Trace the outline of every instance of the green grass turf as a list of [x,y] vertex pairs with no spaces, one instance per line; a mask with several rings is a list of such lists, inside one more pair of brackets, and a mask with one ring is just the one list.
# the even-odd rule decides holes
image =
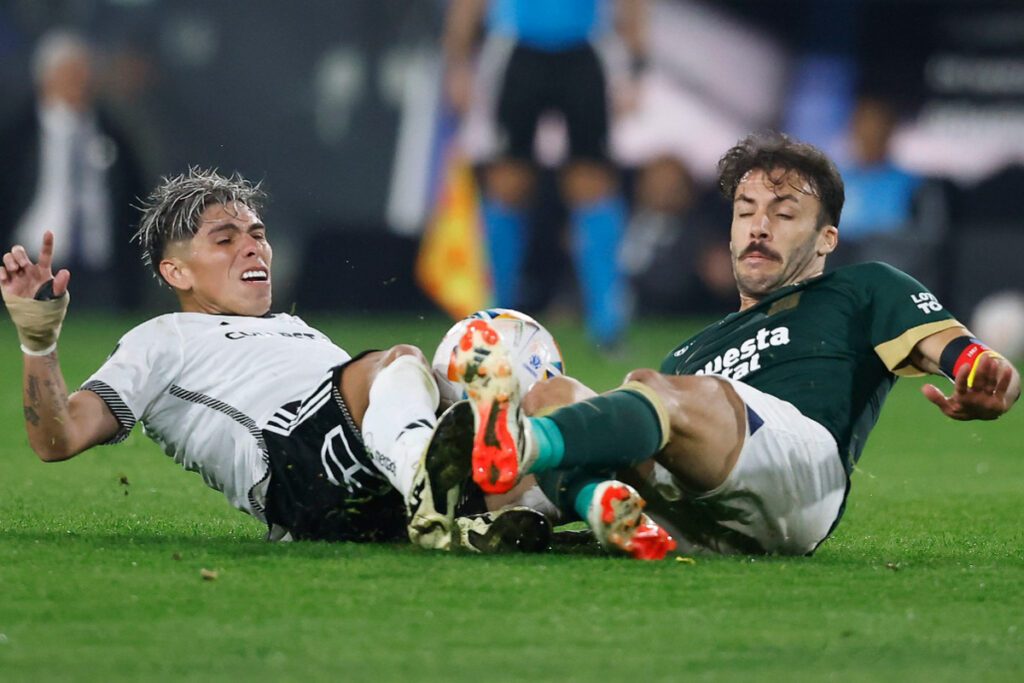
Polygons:
[[[124,445],[98,448],[67,463],[41,464],[27,447],[21,419],[20,357],[9,322],[0,325],[0,574],[0,681],[90,680],[679,680],[879,680],[1020,680],[1024,675],[1024,407],[997,423],[955,423],[942,417],[918,392],[919,381],[900,381],[864,454],[843,524],[812,558],[718,557],[650,564],[565,551],[541,556],[481,557],[429,553],[408,546],[262,542],[260,524],[231,508],[195,474],[182,471],[136,430]],[[697,323],[669,320],[643,323],[632,332],[629,351],[611,360],[593,353],[570,324],[551,324],[572,373],[600,388],[610,387],[632,366],[653,365]],[[350,351],[407,340],[431,350],[448,323],[439,318],[412,319],[312,319]],[[132,320],[71,315],[60,351],[69,385],[77,386],[106,355]],[[213,582],[200,577],[203,569],[217,572]]]

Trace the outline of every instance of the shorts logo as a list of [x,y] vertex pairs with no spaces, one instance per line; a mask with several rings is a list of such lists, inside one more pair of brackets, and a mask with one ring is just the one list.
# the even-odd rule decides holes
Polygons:
[[355,491],[372,488],[374,482],[380,480],[380,475],[358,460],[353,453],[352,448],[346,439],[344,427],[338,425],[325,435],[320,454],[322,465],[329,481],[334,484]]
[[396,466],[395,462],[376,449],[368,449],[368,450],[375,465],[383,472],[389,473],[394,477],[396,474]]
[[934,295],[928,292],[922,292],[910,296],[915,305],[925,314],[941,311],[943,307],[939,303]]
[[730,348],[707,363],[704,368],[695,372],[696,375],[715,374],[734,379],[739,379],[761,368],[760,352],[773,347],[787,345],[791,342],[788,327],[781,326],[772,329],[762,328],[752,337],[747,339],[737,346]]

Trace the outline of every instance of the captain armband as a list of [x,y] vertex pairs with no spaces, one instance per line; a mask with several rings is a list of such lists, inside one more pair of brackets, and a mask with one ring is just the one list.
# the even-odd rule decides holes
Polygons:
[[954,380],[961,368],[965,366],[970,368],[967,380],[967,386],[972,387],[978,361],[984,354],[1003,359],[1002,355],[986,346],[980,341],[974,338],[966,336],[961,336],[948,343],[941,353],[939,364],[940,371],[950,379]]
[[70,296],[67,290],[61,297],[52,297],[52,280],[42,286],[34,298],[24,298],[8,293],[3,296],[7,309],[16,328],[23,353],[40,356],[49,354],[56,348],[56,344],[69,302]]

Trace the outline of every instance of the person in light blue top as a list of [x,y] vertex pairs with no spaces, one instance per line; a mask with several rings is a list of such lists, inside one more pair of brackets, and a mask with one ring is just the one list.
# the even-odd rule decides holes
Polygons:
[[914,197],[922,182],[921,178],[897,166],[890,156],[890,141],[895,121],[895,115],[890,105],[881,99],[870,97],[862,97],[851,114],[850,129],[850,161],[840,166],[847,192],[842,234],[844,240],[858,242],[870,236],[896,233],[906,228],[913,218]]
[[492,71],[500,78],[491,115],[498,126],[498,144],[483,169],[483,216],[498,307],[520,306],[521,274],[526,248],[527,219],[535,177],[534,138],[541,115],[553,111],[563,115],[568,133],[568,158],[562,170],[560,190],[570,213],[570,244],[580,286],[586,328],[592,340],[608,348],[618,343],[628,322],[626,280],[617,263],[617,252],[628,214],[608,152],[609,111],[605,69],[592,43],[615,26],[632,58],[634,71],[643,67],[645,4],[642,0],[491,0],[452,0],[447,18],[444,42],[449,103],[459,112],[468,108],[475,35],[482,24],[489,39],[501,42],[506,48],[498,51],[504,63]]
[[599,36],[609,28],[608,3],[598,0],[563,0],[559,2],[540,0],[494,0],[489,4],[486,22],[488,32],[514,39],[532,48],[543,50],[560,50],[577,46]]

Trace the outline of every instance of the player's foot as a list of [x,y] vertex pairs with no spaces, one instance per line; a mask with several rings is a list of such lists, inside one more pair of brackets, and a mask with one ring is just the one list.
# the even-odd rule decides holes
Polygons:
[[455,525],[459,547],[470,552],[488,554],[516,552],[531,553],[542,552],[549,549],[551,541],[551,527],[547,519],[542,513],[527,507],[510,507],[502,510],[455,518]]
[[429,549],[446,550],[451,549],[456,506],[464,483],[468,482],[474,423],[472,408],[468,401],[461,401],[452,405],[439,419],[431,439],[415,470],[412,488],[406,500],[409,539],[414,543]]
[[667,552],[675,548],[675,542],[665,530],[643,513],[644,500],[631,486],[615,480],[608,480],[597,485],[590,503],[586,520],[602,547],[609,552],[630,554],[633,558],[655,560],[663,558]]
[[508,352],[502,343],[497,332],[484,320],[471,320],[459,340],[452,358],[449,373],[460,380],[473,406],[475,421],[471,468],[473,480],[487,493],[502,493],[512,488],[536,457],[521,413],[519,401],[519,387]]

